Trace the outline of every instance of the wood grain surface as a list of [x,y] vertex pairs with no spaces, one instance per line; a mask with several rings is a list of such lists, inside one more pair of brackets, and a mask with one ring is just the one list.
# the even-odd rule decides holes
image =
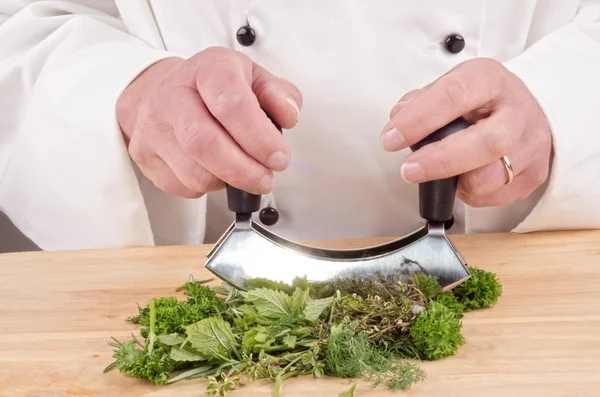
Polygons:
[[[469,264],[496,272],[505,289],[496,307],[467,314],[463,321],[463,332],[468,343],[454,356],[421,365],[427,373],[427,380],[412,387],[409,391],[389,392],[382,387],[374,389],[361,382],[356,390],[356,397],[387,396],[511,396],[600,396],[600,231],[523,234],[452,235],[452,239]],[[167,386],[152,386],[139,380],[128,378],[115,371],[103,374],[104,367],[111,362],[110,336],[125,339],[138,329],[124,320],[136,311],[136,301],[143,305],[152,297],[171,295],[192,274],[198,279],[211,277],[203,267],[208,246],[169,247],[90,251],[17,253],[0,255],[0,397],[170,396],[201,397],[205,384],[203,380],[185,381]],[[306,396],[335,397],[351,384],[349,379],[299,377],[284,382],[282,397]],[[228,395],[252,397],[272,395],[272,384],[258,382]],[[319,242],[321,246],[344,248],[371,245],[384,239]]]

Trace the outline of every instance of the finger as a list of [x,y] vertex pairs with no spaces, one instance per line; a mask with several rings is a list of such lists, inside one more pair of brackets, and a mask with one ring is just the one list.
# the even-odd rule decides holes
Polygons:
[[[457,188],[457,193],[464,193],[465,195],[482,196],[490,194],[504,186],[508,180],[508,172],[502,160],[500,159],[484,166],[460,175]],[[513,178],[517,176],[523,169],[522,162],[509,160],[513,169]],[[511,159],[515,158],[514,154]]]
[[526,199],[539,186],[530,182],[535,178],[531,178],[525,170],[524,172],[514,179],[512,183],[504,186],[490,194],[484,195],[473,195],[462,192],[457,192],[457,197],[463,201],[466,204],[472,207],[491,207],[502,206]]
[[503,109],[492,116],[479,122],[440,141],[429,144],[409,155],[401,167],[402,175],[406,182],[414,183],[440,179],[462,174],[480,167],[497,160],[508,153],[512,153],[518,150],[517,145],[521,138],[524,129],[523,124],[509,109]]
[[207,192],[218,188],[219,183],[218,179],[207,172],[198,164],[187,156],[181,154],[181,148],[175,140],[172,126],[161,114],[157,114],[152,108],[142,107],[140,111],[129,148],[130,155],[147,177],[158,187],[165,191],[186,198],[198,198]]
[[401,97],[399,101],[395,104],[390,113],[390,119],[402,109],[406,103],[420,96],[425,88],[420,88],[422,89],[416,89],[408,92],[403,96]]
[[158,156],[147,157],[145,162],[138,163],[138,165],[143,174],[159,189],[168,193],[184,198],[192,199],[201,197],[203,193],[192,190],[185,186],[171,170],[164,160]]
[[175,137],[173,131],[165,136],[161,144],[158,148],[157,153],[165,162],[182,184],[191,191],[204,194],[222,189],[225,185],[222,181],[196,161],[187,153],[183,149]]
[[168,193],[185,198],[198,198],[202,196],[202,193],[193,190],[184,185],[175,174],[171,171],[166,163],[157,153],[154,147],[158,137],[169,134],[168,128],[160,124],[152,117],[146,117],[147,110],[142,109],[140,113],[140,121],[133,131],[131,140],[128,149],[131,158],[138,166],[144,175],[158,188]]
[[489,103],[499,95],[499,78],[492,73],[499,73],[496,67],[487,68],[479,61],[457,68],[441,77],[433,83],[417,98],[409,102],[398,111],[386,126],[383,133],[384,148],[389,151],[400,150],[418,142],[433,132],[454,120],[468,113]]
[[[246,153],[268,168],[277,171],[281,171],[287,168],[290,160],[289,148],[285,142],[282,135],[273,124],[262,109],[255,94],[252,90],[252,83],[261,77],[253,74],[253,63],[247,58],[229,52],[224,56],[215,57],[209,62],[205,62],[200,65],[196,78],[197,89],[210,112]],[[282,115],[277,113],[270,116],[277,120],[282,120]],[[282,102],[287,103],[284,98],[288,93],[279,93]]]
[[169,120],[174,127],[176,140],[190,158],[197,162],[204,168],[221,180],[235,187],[254,194],[265,194],[271,191],[273,186],[273,173],[243,151],[232,138],[212,116],[196,91],[182,86],[172,97],[170,106],[178,110],[170,112]]
[[254,63],[252,90],[255,94],[261,106],[274,120],[277,124],[283,128],[291,128],[295,126],[298,121],[301,107],[302,109],[303,98],[298,88],[286,80],[276,77],[265,69]]
[[[501,158],[484,166],[465,173],[460,175],[457,190],[468,195],[480,196],[487,195],[503,187],[508,179],[508,172]],[[522,140],[517,144],[518,149],[507,156],[515,179],[526,169],[533,165],[544,163],[542,157],[546,152],[541,146],[545,143],[537,138],[535,133],[523,134]]]

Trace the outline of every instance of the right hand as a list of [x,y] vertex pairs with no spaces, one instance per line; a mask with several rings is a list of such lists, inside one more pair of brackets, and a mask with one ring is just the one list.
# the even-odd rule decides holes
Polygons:
[[297,123],[302,102],[301,93],[293,84],[270,73],[240,52],[220,47],[213,47],[196,54],[188,59],[170,58],[157,62],[145,70],[124,90],[117,103],[117,115],[131,158],[140,168],[144,175],[163,191],[185,198],[198,198],[206,193],[224,188],[224,182],[253,194],[266,194],[273,189],[273,172],[287,169],[291,153],[281,134],[267,117],[266,112],[283,128],[291,128]]

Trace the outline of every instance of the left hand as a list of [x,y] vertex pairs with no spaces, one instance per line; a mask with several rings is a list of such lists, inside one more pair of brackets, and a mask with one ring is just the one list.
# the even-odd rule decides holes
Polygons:
[[[536,100],[522,81],[497,61],[485,58],[479,58],[461,63],[435,81],[421,89],[409,92],[391,109],[390,120],[382,135],[382,144],[387,151],[395,151],[408,147],[461,116],[473,125],[438,142],[432,143],[409,155],[401,166],[402,177],[408,182],[418,183],[460,175],[457,196],[467,204],[474,207],[502,206],[526,198],[547,179],[553,154],[551,133],[548,122]],[[506,155],[512,166],[514,177],[512,183],[506,185],[508,172],[501,159]]]

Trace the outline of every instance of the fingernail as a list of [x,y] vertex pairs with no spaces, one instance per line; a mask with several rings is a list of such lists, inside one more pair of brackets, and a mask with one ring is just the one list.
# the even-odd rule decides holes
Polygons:
[[273,177],[270,175],[266,175],[261,178],[259,187],[261,191],[262,194],[266,194],[272,191],[273,185]]
[[405,141],[403,135],[394,127],[384,133],[382,139],[382,143],[384,148],[389,151],[397,149],[401,147]]
[[278,171],[284,170],[288,165],[289,161],[289,157],[286,153],[279,151],[275,153],[268,159],[268,160],[266,165],[273,170]]
[[424,171],[420,164],[415,162],[409,162],[401,165],[401,173],[402,177],[406,182],[411,183],[415,183],[421,181],[425,176]]
[[300,111],[298,106],[294,99],[290,96],[286,96],[285,99],[288,103],[293,109],[295,111],[297,119],[299,117]]

